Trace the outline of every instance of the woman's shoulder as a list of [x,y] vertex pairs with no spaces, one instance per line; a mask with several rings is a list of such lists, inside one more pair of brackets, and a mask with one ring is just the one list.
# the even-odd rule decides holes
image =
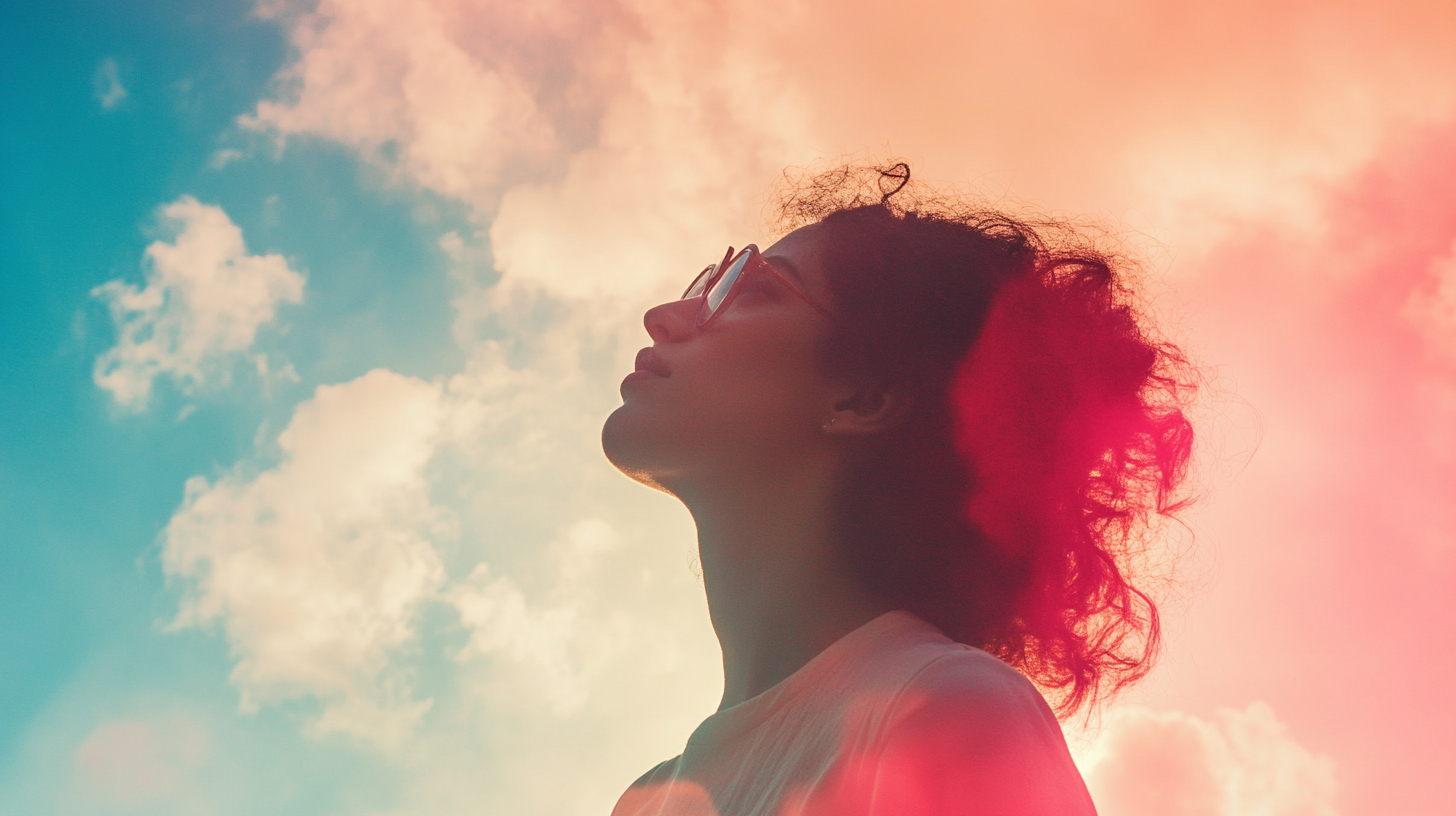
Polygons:
[[901,687],[894,702],[895,713],[902,716],[928,706],[940,708],[986,709],[987,713],[1003,713],[1029,717],[1040,724],[1059,729],[1056,719],[1035,685],[1020,672],[984,650],[953,641],[932,625],[908,613],[898,611],[883,618],[894,628],[882,642],[888,645],[873,656],[885,675],[895,677],[894,684]]
[[937,809],[923,811],[947,814],[971,813],[1046,814],[1091,814],[1095,812],[1067,748],[1058,721],[1035,685],[1014,669],[985,651],[959,645],[943,649],[908,680],[894,704],[880,755],[879,802],[892,810],[920,814],[903,799],[937,802]]
[[643,774],[631,784],[631,788],[639,788],[654,785],[666,784],[672,780],[676,774],[678,765],[681,759],[680,755],[671,759],[663,761]]
[[1021,673],[985,651],[955,643],[926,660],[901,688],[888,715],[891,736],[931,728],[953,735],[970,749],[983,742],[987,749],[1006,750],[1010,745],[1063,755],[1067,754],[1059,721],[1037,687]]
[[1056,726],[1056,718],[1038,689],[1027,677],[995,656],[974,647],[954,643],[926,655],[922,664],[906,683],[899,704],[900,711],[905,711],[928,705],[991,709],[1024,714],[1035,712],[1036,718]]

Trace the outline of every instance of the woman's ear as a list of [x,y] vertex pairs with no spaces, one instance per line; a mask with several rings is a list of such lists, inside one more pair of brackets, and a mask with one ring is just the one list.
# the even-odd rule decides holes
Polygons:
[[883,432],[898,423],[904,417],[911,402],[910,396],[902,389],[883,383],[875,383],[840,395],[833,403],[822,424],[825,434],[845,436],[860,436]]

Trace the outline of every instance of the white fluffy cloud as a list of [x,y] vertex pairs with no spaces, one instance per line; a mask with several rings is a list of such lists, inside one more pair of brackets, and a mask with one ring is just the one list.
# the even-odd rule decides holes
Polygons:
[[557,580],[542,605],[533,607],[510,576],[493,577],[487,565],[481,564],[447,596],[472,634],[458,656],[463,662],[496,656],[520,665],[529,681],[525,688],[505,689],[506,693],[542,696],[557,716],[579,711],[587,699],[592,678],[630,635],[630,619],[619,609],[600,620],[584,610],[594,599],[590,581],[598,556],[621,547],[620,537],[610,525],[598,519],[586,519],[571,525],[563,539],[549,547]]
[[[596,326],[590,314],[528,288],[508,285],[479,291],[463,306],[460,332],[473,350],[466,370],[436,385],[379,369],[348,384],[321,387],[277,438],[282,461],[253,475],[243,465],[215,481],[194,477],[164,537],[163,567],[186,589],[179,625],[221,624],[237,662],[233,678],[246,707],[308,698],[324,705],[314,730],[345,732],[390,745],[416,732],[429,703],[413,697],[405,668],[414,659],[452,658],[465,688],[490,709],[509,699],[552,717],[574,716],[601,702],[600,684],[670,663],[703,634],[693,613],[702,598],[688,567],[690,539],[667,501],[620,478],[600,455],[600,423],[616,403],[612,382],[625,364],[621,338]],[[421,610],[432,604],[452,610],[465,640],[418,656]],[[666,541],[632,553],[619,530],[626,524],[640,543],[645,523]],[[662,610],[674,610],[669,625],[651,620]],[[636,591],[647,584],[665,584],[660,595]]]
[[185,501],[164,532],[163,566],[170,577],[185,579],[186,593],[176,626],[221,624],[237,662],[232,675],[246,711],[260,704],[312,697],[324,705],[315,727],[321,732],[344,731],[390,743],[407,733],[430,703],[412,698],[407,678],[391,660],[414,641],[420,602],[435,593],[445,575],[432,539],[450,534],[451,517],[429,501],[424,469],[434,451],[441,422],[440,386],[378,369],[345,385],[320,387],[313,399],[300,406],[278,440],[282,463],[251,478],[238,470],[211,482],[199,476],[188,481]]
[[[273,320],[280,304],[301,302],[305,280],[280,254],[249,255],[241,231],[220,207],[203,204],[190,196],[183,196],[162,209],[163,218],[178,229],[173,242],[155,241],[145,251],[146,282],[143,289],[116,279],[95,288],[91,293],[108,304],[118,333],[117,344],[97,358],[93,374],[96,384],[110,393],[118,405],[139,411],[148,405],[155,379],[166,375],[188,394],[227,383],[235,358],[246,356],[260,328]],[[266,360],[260,356],[252,358],[259,371],[266,371]]]
[[344,733],[387,748],[406,780],[399,812],[602,814],[632,779],[679,749],[684,736],[713,708],[719,664],[695,574],[690,520],[670,499],[624,480],[603,458],[599,438],[602,420],[619,402],[614,388],[645,336],[618,306],[565,299],[524,278],[479,287],[480,246],[449,236],[441,244],[459,266],[456,337],[469,354],[464,370],[436,384],[378,370],[357,381],[320,388],[278,439],[281,462],[244,463],[217,480],[194,479],[164,538],[164,566],[185,592],[180,625],[215,624],[227,638],[236,666],[232,678],[248,706],[290,702],[322,706],[310,733]]
[[801,88],[781,82],[763,36],[777,24],[777,15],[725,24],[716,14],[690,6],[652,2],[544,4],[528,10],[443,0],[430,3],[321,3],[315,11],[293,17],[292,34],[301,58],[287,71],[279,101],[264,101],[242,124],[286,138],[323,138],[354,147],[363,159],[390,169],[399,181],[471,203],[482,225],[473,245],[489,244],[496,270],[566,296],[609,296],[630,301],[673,291],[731,242],[741,244],[758,238],[758,194],[787,158],[812,158],[799,145],[810,144]]
[[[326,138],[354,147],[373,161],[392,167],[412,181],[445,194],[475,202],[502,177],[523,178],[540,171],[548,159],[559,155],[560,141],[553,124],[542,111],[529,77],[508,60],[482,59],[494,43],[477,41],[474,54],[461,39],[470,36],[489,38],[491,20],[468,14],[469,6],[454,3],[340,2],[324,0],[313,11],[293,17],[292,38],[301,58],[281,76],[284,87],[281,101],[263,101],[243,123],[253,129]],[[541,37],[552,34],[552,11],[544,9],[513,14],[507,5],[494,10],[511,29],[504,36],[520,33]]]
[[1256,701],[1243,710],[1223,709],[1207,720],[1181,712],[1125,706],[1107,713],[1097,742],[1080,762],[1099,812],[1105,816],[1336,816],[1336,775],[1333,760],[1310,751],[1293,738],[1268,705]]

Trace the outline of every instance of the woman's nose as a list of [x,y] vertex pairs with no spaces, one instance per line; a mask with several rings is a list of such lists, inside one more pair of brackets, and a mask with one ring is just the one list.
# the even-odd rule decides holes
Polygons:
[[696,330],[696,317],[701,306],[701,297],[683,300],[671,301],[651,308],[644,314],[644,324],[649,335],[654,342],[673,342],[685,339]]

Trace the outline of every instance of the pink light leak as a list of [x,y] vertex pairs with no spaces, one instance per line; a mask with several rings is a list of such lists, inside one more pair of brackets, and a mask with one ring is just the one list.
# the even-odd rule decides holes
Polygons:
[[1167,608],[1166,660],[1131,700],[1209,718],[1218,709],[1268,702],[1301,745],[1333,759],[1343,816],[1448,814],[1455,805],[1442,779],[1455,761],[1456,704],[1445,691],[1456,672],[1456,183],[1456,126],[1452,125],[1456,6],[1432,3],[1270,3],[1182,4],[1123,2],[1093,5],[908,3],[865,23],[853,13],[810,5],[811,35],[798,36],[781,51],[799,74],[815,77],[812,116],[849,149],[876,142],[913,159],[925,176],[966,179],[988,191],[1151,231],[1167,250],[1153,261],[1156,302],[1171,334],[1216,375],[1204,436],[1209,496],[1189,517],[1195,537],[1181,592]]
[[1263,443],[1241,474],[1220,480],[1194,524],[1201,557],[1216,565],[1171,640],[1168,662],[1147,691],[1154,703],[1205,710],[1243,699],[1266,699],[1310,748],[1336,757],[1346,814],[1435,814],[1452,805],[1448,794],[1429,782],[1450,773],[1456,704],[1448,692],[1456,666],[1456,325],[1451,264],[1456,217],[1456,126],[1397,133],[1374,161],[1324,190],[1323,228],[1314,233],[1252,223],[1205,258],[1177,288],[1201,361],[1218,367],[1223,384],[1257,411]]

